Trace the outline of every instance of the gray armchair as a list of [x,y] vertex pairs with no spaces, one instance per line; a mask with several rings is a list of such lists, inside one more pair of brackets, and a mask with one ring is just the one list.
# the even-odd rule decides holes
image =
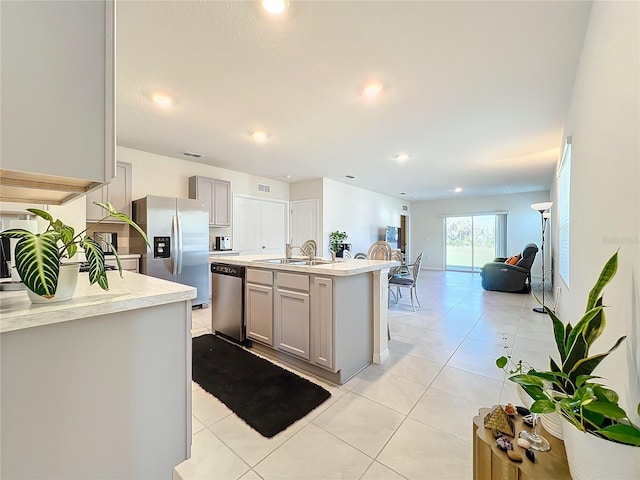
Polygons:
[[526,245],[522,252],[520,260],[514,265],[505,263],[506,258],[497,258],[492,262],[488,263],[483,266],[481,271],[482,287],[486,290],[509,292],[530,292],[531,280],[530,270],[536,255],[538,248],[535,244],[531,243]]

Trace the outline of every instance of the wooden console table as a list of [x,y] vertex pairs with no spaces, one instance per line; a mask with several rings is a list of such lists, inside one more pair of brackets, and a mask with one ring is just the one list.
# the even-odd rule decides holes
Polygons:
[[481,408],[473,421],[473,480],[571,480],[567,463],[564,443],[544,430],[541,424],[538,432],[547,439],[551,446],[551,450],[547,452],[535,452],[535,464],[526,458],[525,450],[516,444],[517,434],[524,429],[530,429],[522,421],[520,414],[513,418],[516,432],[516,439],[512,439],[515,451],[521,455],[523,459],[522,463],[515,462],[508,458],[506,453],[498,448],[491,431],[484,427],[484,416],[493,409]]

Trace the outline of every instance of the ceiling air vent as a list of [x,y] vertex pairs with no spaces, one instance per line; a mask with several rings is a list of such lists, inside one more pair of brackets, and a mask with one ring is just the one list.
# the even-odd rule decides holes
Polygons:
[[181,152],[183,156],[185,156],[193,158],[202,158],[203,156],[203,155],[198,153],[185,151],[183,152]]
[[271,189],[270,185],[262,184],[259,183],[258,186],[258,190],[259,192],[270,193]]
[[407,205],[403,205],[402,207],[402,211],[407,212],[409,209]]

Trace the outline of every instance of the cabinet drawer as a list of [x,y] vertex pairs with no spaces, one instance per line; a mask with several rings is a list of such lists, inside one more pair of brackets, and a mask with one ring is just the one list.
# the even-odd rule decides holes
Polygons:
[[[122,269],[127,271],[131,271],[138,272],[139,270],[139,259],[132,258],[130,259],[122,259],[121,257],[120,261]],[[115,258],[105,258],[105,265],[109,265],[117,267],[117,262]]]
[[273,285],[273,272],[264,270],[252,269],[248,268],[246,274],[246,278],[247,282],[257,283],[262,284],[269,285]]
[[308,292],[309,290],[309,276],[307,275],[284,273],[277,272],[276,277],[277,288],[282,288],[293,289]]

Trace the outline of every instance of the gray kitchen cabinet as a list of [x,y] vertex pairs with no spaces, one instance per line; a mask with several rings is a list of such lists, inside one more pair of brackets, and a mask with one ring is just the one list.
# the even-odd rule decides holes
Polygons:
[[245,295],[246,325],[246,336],[251,339],[269,346],[273,346],[273,273],[270,271],[248,268],[247,271]]
[[310,360],[310,309],[309,276],[305,275],[276,272],[276,289],[274,297],[274,333],[275,347],[279,350],[289,353],[306,360]]
[[86,194],[87,190],[110,181],[115,173],[114,48],[114,0],[96,1],[85,2],[47,1],[0,2],[2,75],[1,93],[2,105],[2,133],[0,183],[0,200],[7,201],[57,205]]
[[329,369],[334,369],[334,313],[333,282],[331,278],[314,276],[311,282],[311,315],[310,319],[311,327],[311,337],[312,341],[311,350],[311,361],[316,364]]
[[198,199],[206,202],[209,208],[209,224],[213,227],[231,226],[231,185],[230,181],[198,176],[189,177],[189,198]]
[[[94,201],[105,203],[109,202],[113,204],[117,211],[124,213],[131,217],[132,187],[132,167],[130,163],[121,162],[117,162],[116,167],[116,175],[108,185],[90,192],[86,195],[87,209],[86,217],[88,222],[99,220],[105,216],[106,210],[94,204]],[[121,221],[110,218],[105,222],[118,223]]]

